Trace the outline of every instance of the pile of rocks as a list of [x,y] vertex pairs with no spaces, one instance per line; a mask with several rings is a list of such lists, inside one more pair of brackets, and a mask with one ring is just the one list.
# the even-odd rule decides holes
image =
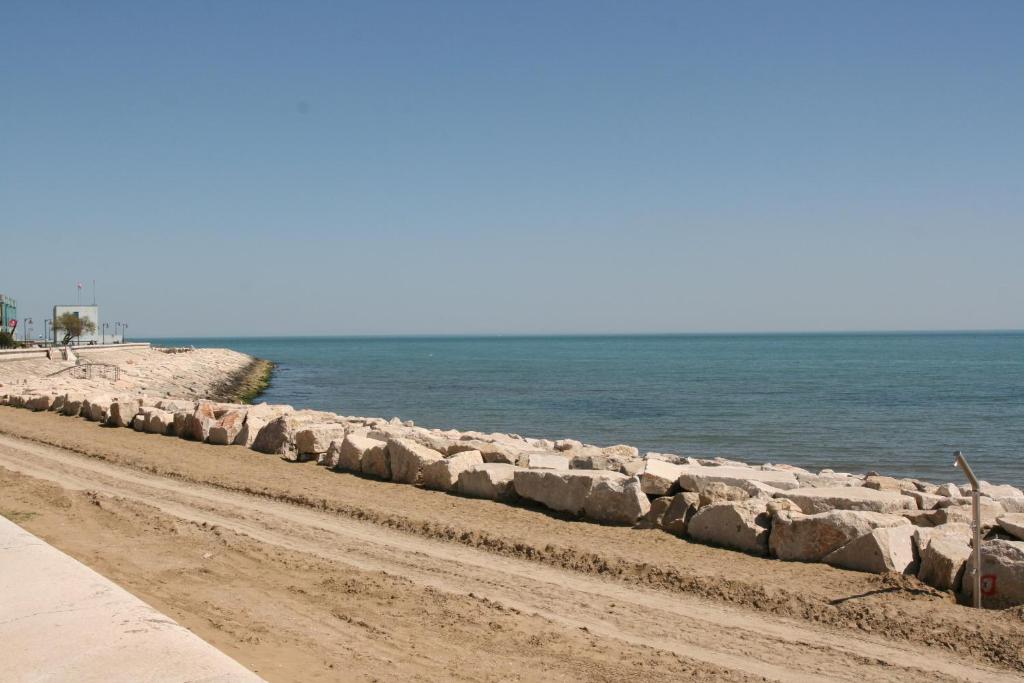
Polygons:
[[[787,465],[752,465],[720,458],[701,459],[649,452],[644,457],[632,446],[595,447],[573,440],[534,439],[512,434],[430,430],[396,419],[353,417],[280,405],[249,405],[125,394],[34,391],[0,396],[1,403],[37,411],[47,410],[139,431],[222,445],[235,445],[294,461],[314,460],[326,468],[477,498],[540,505],[559,514],[598,522],[660,529],[675,536],[781,560],[818,562],[852,570],[913,574],[927,584],[969,598],[972,530],[969,491],[950,483],[938,485],[914,479],[808,470]],[[1024,604],[1024,492],[1014,487],[982,483],[984,605],[994,607]]]
[[186,353],[166,353],[163,349],[132,346],[118,348],[85,346],[74,348],[82,363],[99,363],[117,366],[120,370],[117,382],[101,376],[91,380],[78,379],[66,374],[50,376],[54,372],[74,366],[76,362],[45,358],[0,362],[0,393],[9,392],[58,395],[65,392],[125,394],[134,393],[147,396],[200,398],[218,394],[223,385],[246,371],[254,361],[253,357],[227,349],[191,349]]

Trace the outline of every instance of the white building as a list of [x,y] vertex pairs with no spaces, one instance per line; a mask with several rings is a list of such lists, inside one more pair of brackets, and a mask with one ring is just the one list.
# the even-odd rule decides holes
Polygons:
[[[53,321],[57,320],[60,316],[68,313],[80,318],[87,318],[95,324],[96,328],[94,332],[84,333],[78,338],[73,339],[71,343],[83,345],[107,343],[121,343],[123,339],[123,334],[119,323],[109,324],[105,330],[100,317],[99,307],[95,305],[56,305],[53,309]],[[63,340],[64,332],[52,330],[52,341],[56,344]]]

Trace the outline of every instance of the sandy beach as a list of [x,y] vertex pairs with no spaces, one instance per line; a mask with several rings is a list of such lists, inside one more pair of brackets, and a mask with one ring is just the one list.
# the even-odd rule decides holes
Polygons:
[[975,612],[912,579],[852,572],[817,564],[785,563],[688,542],[659,532],[572,522],[538,508],[518,508],[334,472],[230,446],[220,447],[96,426],[85,421],[1,407],[0,472],[4,494],[1,513],[145,599],[268,680],[522,679],[601,680],[653,674],[675,678],[885,680],[1011,680],[1024,671],[1024,632],[1017,612]]

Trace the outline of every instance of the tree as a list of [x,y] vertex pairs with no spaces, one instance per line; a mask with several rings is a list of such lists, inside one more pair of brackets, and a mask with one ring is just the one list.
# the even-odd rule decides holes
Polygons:
[[53,329],[56,331],[64,331],[64,337],[61,345],[68,345],[72,339],[80,337],[84,333],[91,333],[96,331],[96,324],[87,317],[77,315],[73,313],[64,313],[57,318],[53,323]]
[[0,349],[15,348],[19,346],[19,345],[15,339],[13,333],[8,331],[0,331]]

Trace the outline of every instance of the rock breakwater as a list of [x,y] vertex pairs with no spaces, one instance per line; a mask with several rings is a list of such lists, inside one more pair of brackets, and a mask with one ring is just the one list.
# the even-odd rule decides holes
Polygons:
[[[466,496],[546,509],[552,516],[659,529],[676,537],[785,561],[819,562],[850,570],[915,576],[922,582],[965,601],[969,599],[972,537],[969,490],[954,484],[821,470],[817,472],[782,464],[751,465],[732,460],[640,452],[628,445],[601,447],[570,440],[555,441],[512,434],[430,429],[397,419],[348,416],[287,406],[159,396],[107,386],[100,390],[49,388],[0,389],[1,404],[37,411],[51,411],[117,427],[219,445],[234,445],[293,461],[315,461],[325,468]],[[982,576],[986,578],[983,604],[994,609],[1024,604],[1024,492],[1014,487],[983,482]],[[250,361],[238,366],[251,376],[267,369]]]

